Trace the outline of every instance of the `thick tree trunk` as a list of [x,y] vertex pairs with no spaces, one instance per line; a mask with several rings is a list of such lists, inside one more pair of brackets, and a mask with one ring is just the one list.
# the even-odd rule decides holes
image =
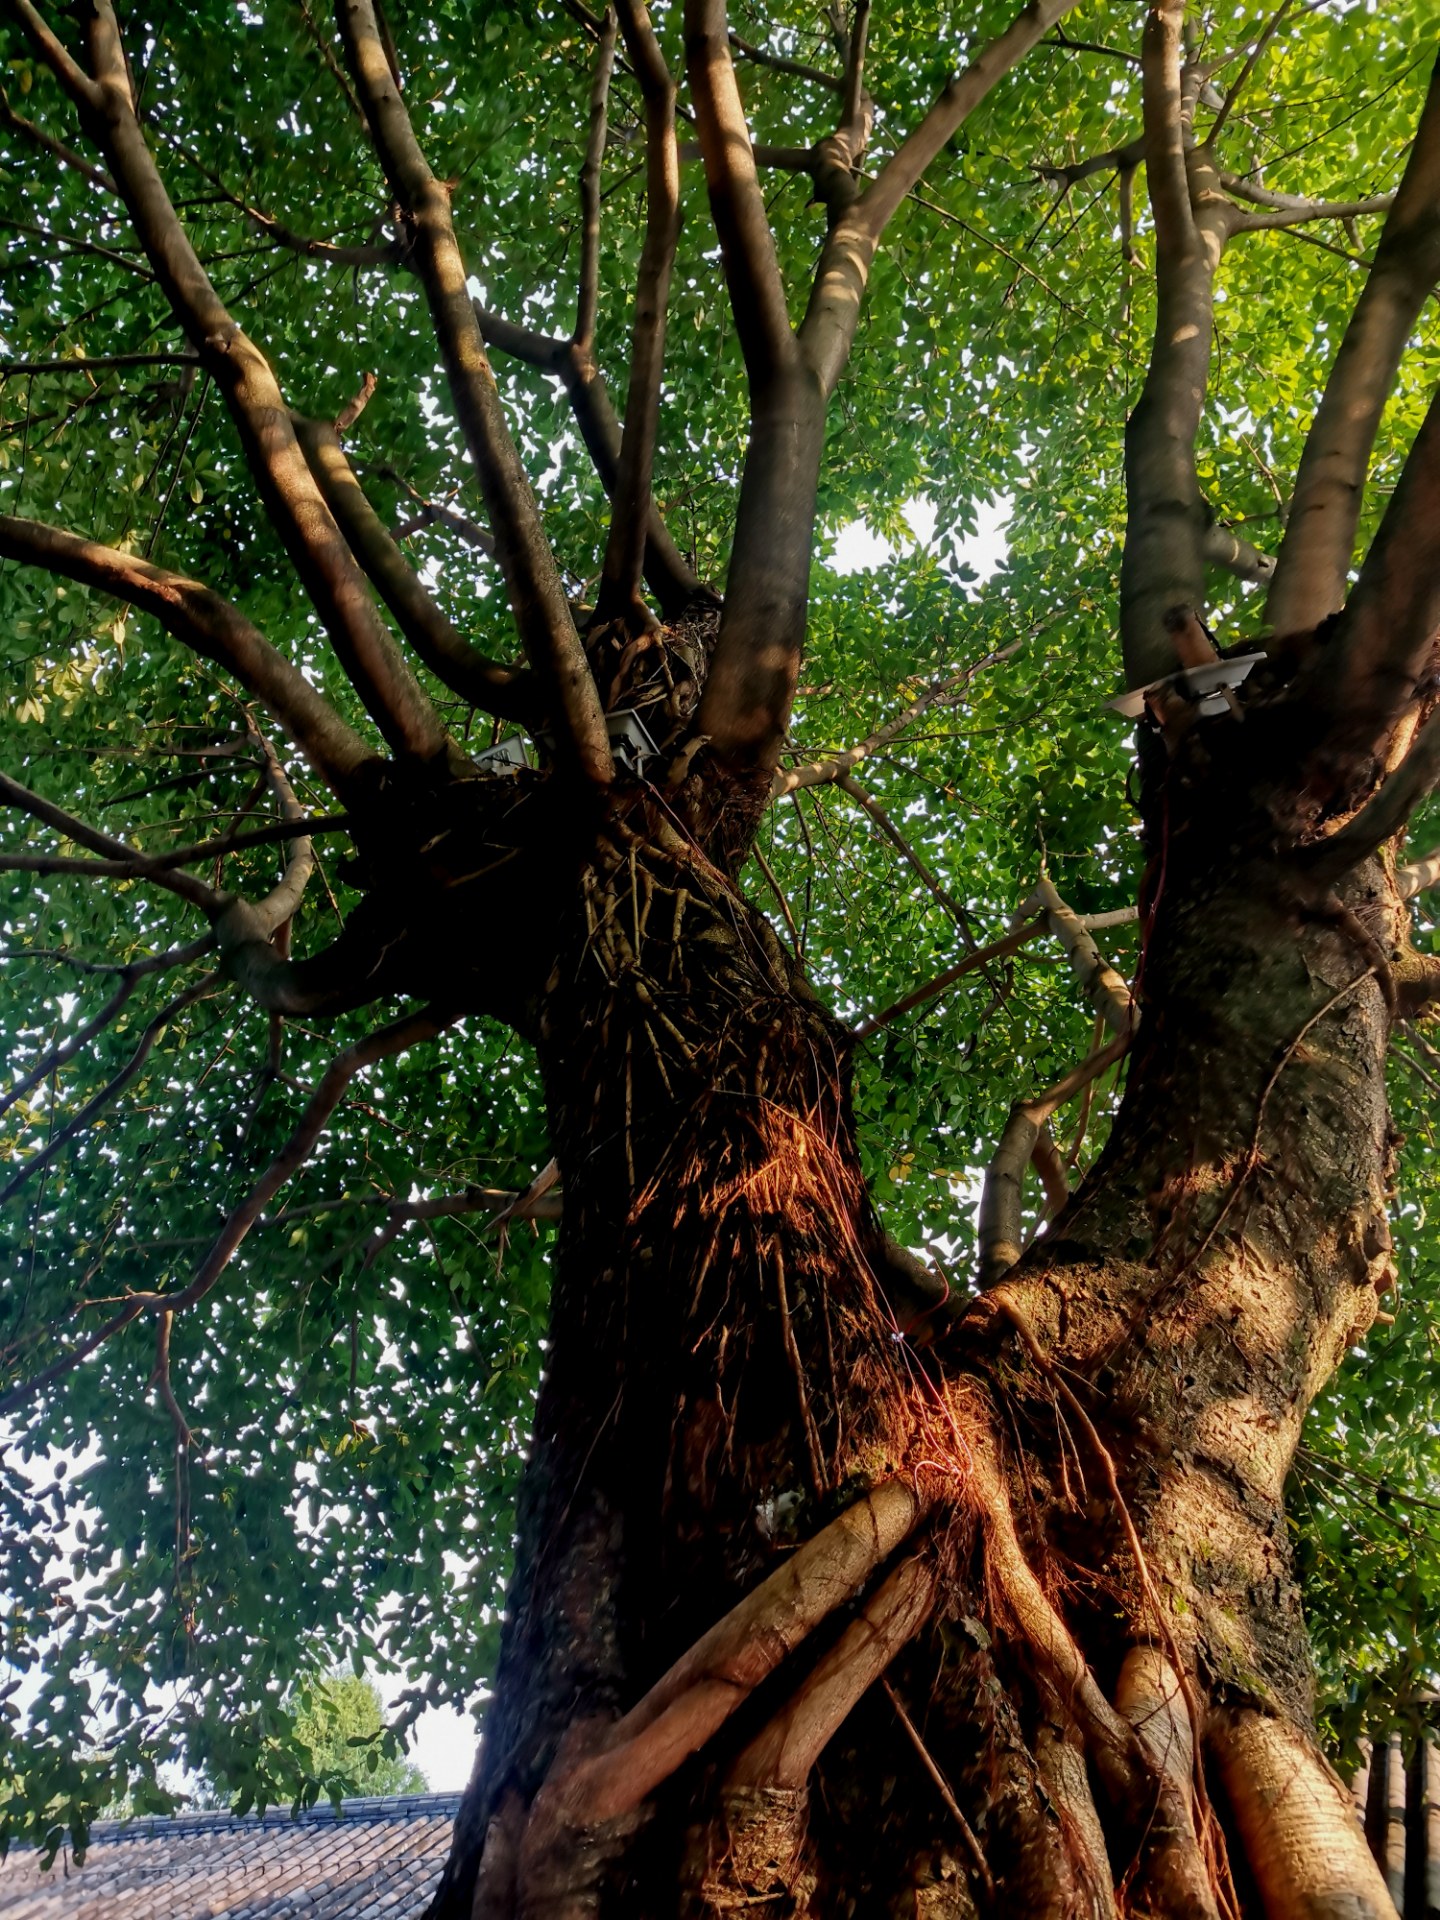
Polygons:
[[[1307,1407],[1392,1280],[1384,1207],[1391,1145],[1383,1088],[1390,953],[1402,947],[1400,903],[1381,860],[1353,875],[1341,900],[1307,894],[1280,853],[1264,726],[1224,723],[1149,772],[1144,1020],[1108,1148],[1064,1213],[998,1287],[926,1316],[866,1202],[847,1102],[847,1045],[764,924],[654,802],[634,801],[589,868],[546,993],[541,1053],[566,1197],[552,1323],[501,1673],[436,1916],[663,1915],[733,1911],[966,1915],[1004,1902],[1023,1914],[1081,1913],[1150,1912],[1385,1913],[1384,1889],[1312,1741],[1308,1648],[1286,1533],[1282,1492]],[[798,1543],[836,1539],[836,1520],[870,1489],[909,1506],[892,1533],[866,1509],[875,1551],[823,1606]],[[707,1653],[710,1695],[694,1687],[686,1650],[752,1593],[740,1662]],[[765,1600],[787,1562],[795,1571],[788,1612]]]

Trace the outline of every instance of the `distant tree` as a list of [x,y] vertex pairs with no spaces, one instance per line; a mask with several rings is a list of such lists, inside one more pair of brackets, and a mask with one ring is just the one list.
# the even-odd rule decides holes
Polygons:
[[428,1784],[423,1773],[410,1761],[386,1746],[383,1706],[375,1685],[366,1677],[338,1671],[303,1683],[298,1693],[299,1708],[294,1717],[294,1736],[310,1757],[312,1768],[323,1788],[372,1795],[425,1792]]

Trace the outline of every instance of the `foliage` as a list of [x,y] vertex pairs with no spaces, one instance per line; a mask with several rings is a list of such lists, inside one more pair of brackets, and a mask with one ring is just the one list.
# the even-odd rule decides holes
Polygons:
[[[183,1449],[152,1387],[154,1344],[137,1325],[13,1415],[0,1472],[4,1661],[13,1682],[0,1723],[0,1834],[56,1835],[117,1795],[160,1808],[169,1762],[209,1775],[238,1805],[302,1799],[347,1771],[288,1705],[303,1674],[401,1664],[410,1682],[397,1729],[430,1703],[472,1699],[492,1673],[517,1478],[544,1344],[549,1228],[458,1214],[417,1223],[373,1255],[386,1205],[477,1186],[521,1190],[549,1155],[535,1062],[498,1024],[472,1020],[357,1081],[302,1176],[278,1196],[215,1292],[175,1323],[170,1377],[197,1445]],[[1128,63],[1052,39],[984,106],[894,225],[832,418],[804,685],[791,731],[799,759],[865,737],[937,677],[1021,643],[869,764],[865,781],[984,941],[999,935],[1044,862],[1077,911],[1124,907],[1139,879],[1126,786],[1132,742],[1111,713],[1122,433],[1151,328],[1149,279],[1118,246],[1115,175],[1101,171],[1058,200],[1040,172],[1129,140],[1139,119]],[[348,444],[389,525],[412,523],[417,498],[474,505],[416,285],[388,267],[346,267],[281,246],[246,207],[303,234],[361,244],[383,233],[387,196],[307,6],[140,3],[127,19],[153,148],[217,283],[304,412],[332,419],[373,371],[379,383]],[[125,1092],[0,1211],[0,1351],[18,1376],[76,1304],[184,1282],[225,1216],[290,1132],[328,1058],[370,1021],[288,1022],[277,1061],[268,1022],[224,983],[178,1008],[204,964],[142,978],[120,1015],[9,1107],[0,1124],[0,1177],[17,1173],[156,1032]],[[1401,1318],[1352,1355],[1314,1417],[1298,1519],[1326,1700],[1338,1734],[1354,1733],[1360,1708],[1433,1686],[1440,1575],[1434,1436],[1440,1269],[1427,1085],[1396,1061],[1407,1138],[1400,1176]],[[257,805],[242,705],[221,674],[98,594],[10,566],[0,572],[0,762],[35,789],[156,852],[221,831]],[[248,484],[232,430],[209,383],[163,365],[9,374],[0,393],[0,504],[159,560],[220,587],[352,717],[360,717]],[[444,4],[397,16],[412,101],[486,305],[534,325],[569,329],[591,46],[569,12]],[[856,1087],[867,1172],[891,1232],[965,1274],[973,1256],[972,1189],[1016,1095],[1054,1080],[1087,1046],[1090,1022],[1055,954],[1038,947],[1007,966],[1005,995],[979,976],[861,1046]],[[1227,256],[1202,473],[1215,516],[1265,545],[1376,220],[1243,240]],[[1286,27],[1230,134],[1234,170],[1316,198],[1392,187],[1423,96],[1432,22],[1425,0],[1330,1]],[[0,333],[16,361],[169,351],[165,301],[105,192],[8,124],[0,139],[6,250]],[[844,793],[816,787],[773,809],[761,838],[816,982],[843,1014],[881,1010],[957,957],[956,923]],[[194,933],[182,904],[141,884],[0,872],[0,1036],[17,1078],[84,1027],[115,989],[102,967],[159,953]],[[737,345],[690,166],[655,486],[669,526],[704,575],[724,575],[746,416]],[[508,366],[501,382],[573,589],[595,580],[606,506],[554,382]],[[871,80],[882,152],[913,124],[959,55],[1008,17],[988,4],[963,24],[904,0],[875,25]],[[598,356],[622,391],[642,185],[622,143],[607,156]],[[513,650],[493,570],[439,521],[404,536],[458,629],[498,655]],[[758,67],[744,77],[757,140],[808,141],[825,96]],[[1433,309],[1381,433],[1376,498],[1396,471],[1440,362]],[[789,285],[801,285],[825,228],[802,180],[781,175],[771,207]],[[68,105],[16,35],[6,46],[10,109],[74,145]],[[326,842],[295,942],[318,946],[359,897]],[[810,10],[788,5],[736,26],[775,48],[826,59]],[[1094,0],[1069,21],[1073,41],[1128,48],[1135,9]],[[832,543],[857,518],[897,543],[884,566],[844,572]],[[1214,623],[1226,643],[1252,635],[1258,615],[1239,586],[1215,579]],[[269,885],[274,847],[229,857],[227,886]],[[1225,6],[1209,18],[1216,45],[1254,33],[1249,12]],[[999,562],[969,537],[995,502],[1006,525]],[[323,1681],[317,1698],[368,1739],[345,1684]],[[904,516],[918,499],[935,512],[934,537],[913,541]],[[1134,972],[1137,934],[1105,935],[1115,966]],[[7,848],[54,843],[8,815]],[[615,112],[623,132],[639,114],[622,75]],[[485,724],[431,686],[459,731]],[[745,884],[785,928],[756,866]],[[1103,1099],[1082,1156],[1104,1141]],[[291,769],[308,809],[327,803]],[[673,53],[679,18],[656,9]]]
[[389,1795],[425,1792],[427,1784],[419,1769],[383,1744],[383,1705],[372,1681],[348,1672],[316,1677],[300,1690],[294,1724],[295,1737],[310,1753],[312,1769],[318,1779],[331,1790]]

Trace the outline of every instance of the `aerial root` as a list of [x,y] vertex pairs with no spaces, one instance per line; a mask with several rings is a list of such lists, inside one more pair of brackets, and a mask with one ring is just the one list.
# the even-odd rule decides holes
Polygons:
[[[633,1829],[649,1797],[717,1734],[730,1718],[827,1617],[854,1598],[911,1533],[932,1502],[909,1479],[886,1480],[841,1514],[702,1635],[619,1722],[573,1726],[531,1808],[518,1852],[518,1910],[524,1914],[582,1914],[602,1856]],[[926,1617],[933,1595],[935,1574],[911,1558],[892,1574],[840,1642],[874,1677]],[[779,1764],[828,1738],[853,1703],[847,1673],[835,1669],[834,1654],[819,1665],[793,1703],[797,1712],[781,1733]],[[750,1777],[736,1786],[771,1786],[773,1781]],[[769,1765],[758,1757],[751,1770],[758,1775]]]
[[1216,1767],[1269,1920],[1395,1920],[1396,1910],[1343,1787],[1311,1741],[1297,1728],[1257,1708],[1239,1707],[1213,1711],[1206,1728],[1206,1747]]
[[799,1688],[737,1758],[729,1776],[732,1785],[802,1788],[819,1756],[854,1707],[924,1623],[933,1608],[938,1576],[932,1561],[917,1555],[906,1559],[893,1571]]
[[[1000,1611],[1008,1614],[1029,1654],[1036,1685],[1049,1704],[1050,1722],[1081,1741],[1111,1813],[1110,1825],[1138,1858],[1137,1873],[1155,1909],[1177,1920],[1219,1920],[1216,1879],[1197,1837],[1191,1786],[1182,1790],[1124,1715],[1106,1698],[1075,1639],[1052,1604],[1020,1544],[994,1441],[974,1444],[970,1488],[984,1536],[987,1575]],[[1094,1845],[1079,1773],[1052,1743],[1047,1750],[1058,1806],[1070,1814],[1082,1872]],[[1103,1875],[1104,1852],[1092,1862],[1095,1876]]]

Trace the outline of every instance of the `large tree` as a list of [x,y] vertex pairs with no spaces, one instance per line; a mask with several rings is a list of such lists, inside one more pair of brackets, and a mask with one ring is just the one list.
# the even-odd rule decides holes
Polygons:
[[[12,1697],[0,1820],[49,1837],[178,1754],[245,1799],[316,1790],[285,1691],[316,1660],[380,1653],[421,1676],[411,1704],[462,1693],[496,1663],[480,1754],[435,1916],[713,1913],[1367,1915],[1390,1903],[1320,1743],[1306,1572],[1333,1729],[1424,1692],[1439,1581],[1426,1535],[1428,1171],[1391,1121],[1386,1054],[1434,1087],[1421,1020],[1440,991],[1400,840],[1439,776],[1440,436],[1428,302],[1440,278],[1440,95],[1421,0],[1245,9],[1034,0],[1021,10],[779,6],[728,25],[721,0],[547,9],[171,5],[6,0],[3,607],[16,682],[7,712],[5,1261],[7,1659],[43,1676]],[[853,518],[892,536],[889,565],[848,575],[820,563]],[[983,510],[1009,518],[1005,566],[978,584],[965,539]],[[1297,1464],[1313,1513],[1297,1545],[1283,1502]]]

